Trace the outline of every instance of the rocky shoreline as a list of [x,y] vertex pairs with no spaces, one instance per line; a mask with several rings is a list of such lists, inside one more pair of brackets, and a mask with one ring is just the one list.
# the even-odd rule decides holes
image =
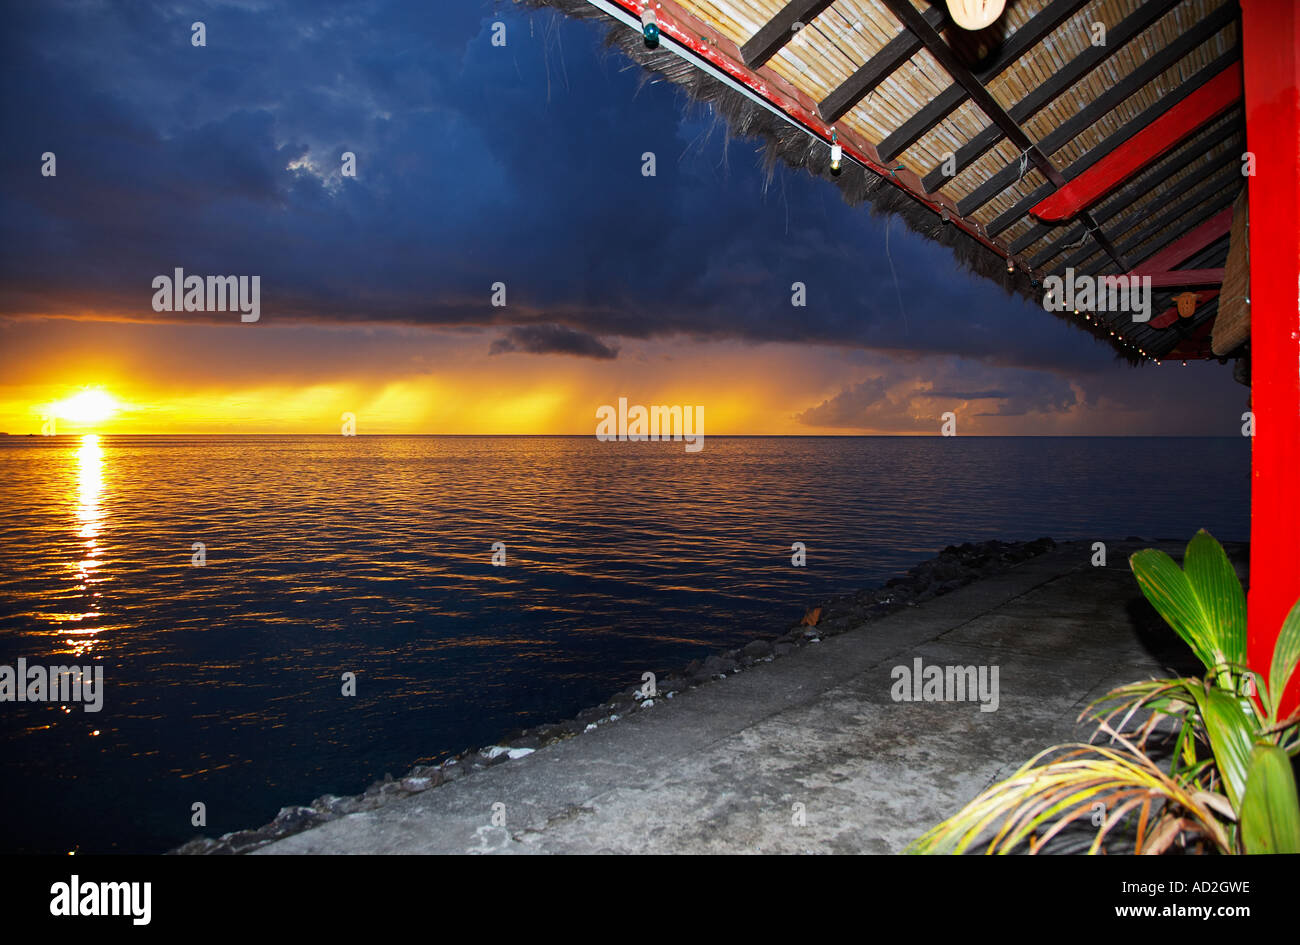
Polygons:
[[881,587],[837,596],[807,610],[803,618],[781,633],[751,641],[744,646],[696,660],[656,681],[654,694],[646,695],[639,686],[622,690],[603,703],[584,710],[570,720],[533,727],[488,748],[464,751],[435,766],[416,766],[399,779],[387,775],[356,796],[323,795],[307,806],[283,807],[273,821],[257,829],[235,831],[214,839],[199,837],[169,852],[190,855],[247,853],[272,842],[353,813],[372,810],[393,800],[420,793],[486,768],[522,757],[556,741],[576,736],[614,722],[632,712],[648,710],[688,689],[742,671],[747,666],[781,657],[800,646],[811,645],[898,610],[924,602],[1056,548],[1056,542],[1047,537],[1027,542],[990,541],[949,547]]

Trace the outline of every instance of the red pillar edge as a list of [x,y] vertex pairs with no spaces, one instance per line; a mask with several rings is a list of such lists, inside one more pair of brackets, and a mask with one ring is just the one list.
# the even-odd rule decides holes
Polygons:
[[[1255,157],[1255,174],[1248,178],[1250,215],[1251,399],[1256,435],[1252,444],[1252,494],[1250,587],[1248,599],[1248,657],[1251,668],[1266,679],[1281,624],[1300,595],[1300,182],[1300,11],[1293,0],[1241,0],[1247,148]],[[1282,704],[1284,714],[1300,703],[1300,680],[1294,676]]]

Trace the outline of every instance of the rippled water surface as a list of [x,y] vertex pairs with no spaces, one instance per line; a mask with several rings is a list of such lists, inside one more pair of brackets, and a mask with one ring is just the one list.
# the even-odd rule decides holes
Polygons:
[[[0,665],[94,663],[105,667],[104,708],[91,714],[78,705],[0,702],[0,812],[5,850],[160,851],[191,838],[191,804],[206,803],[209,835],[264,823],[280,808],[326,793],[355,793],[385,773],[493,741],[518,728],[567,717],[641,676],[784,627],[824,594],[877,584],[951,543],[997,538],[1188,537],[1201,526],[1223,539],[1248,538],[1249,446],[1245,439],[709,438],[702,453],[687,454],[680,444],[602,444],[592,438],[218,437],[0,438]],[[808,568],[792,568],[790,545],[807,544]],[[356,698],[339,693],[344,671],[357,674]],[[505,542],[507,566],[491,566],[492,543]],[[196,541],[206,546],[206,567],[192,566]]]

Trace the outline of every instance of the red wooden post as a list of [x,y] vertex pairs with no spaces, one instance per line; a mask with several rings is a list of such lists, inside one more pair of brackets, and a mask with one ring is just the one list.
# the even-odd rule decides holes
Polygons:
[[[1252,407],[1257,425],[1252,450],[1252,508],[1250,589],[1248,603],[1248,654],[1251,667],[1266,679],[1280,625],[1300,594],[1300,10],[1293,0],[1242,0],[1243,52],[1247,146],[1255,160],[1255,175],[1249,178]],[[1284,713],[1300,701],[1300,681],[1294,676],[1283,703]]]

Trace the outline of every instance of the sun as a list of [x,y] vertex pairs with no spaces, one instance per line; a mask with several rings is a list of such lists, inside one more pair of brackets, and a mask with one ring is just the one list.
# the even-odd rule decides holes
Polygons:
[[117,412],[120,405],[111,394],[99,388],[85,388],[79,392],[52,405],[52,411],[55,417],[77,423],[96,423],[107,419]]

